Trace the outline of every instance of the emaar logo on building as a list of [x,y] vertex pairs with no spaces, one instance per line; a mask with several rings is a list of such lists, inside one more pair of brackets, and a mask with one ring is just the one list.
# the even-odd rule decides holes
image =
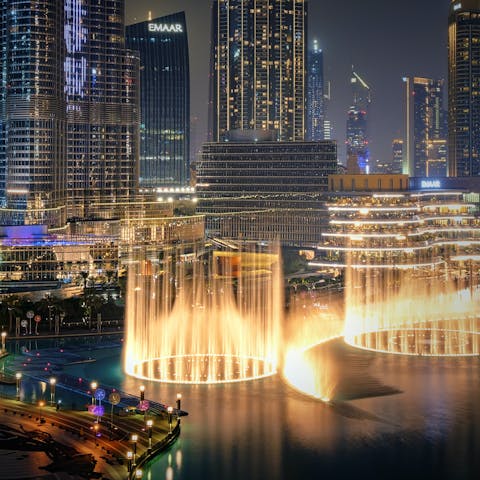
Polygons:
[[181,24],[160,24],[150,23],[149,22],[148,27],[149,32],[170,33],[183,33],[183,25]]
[[421,189],[437,189],[441,188],[441,181],[439,180],[422,180],[421,183]]

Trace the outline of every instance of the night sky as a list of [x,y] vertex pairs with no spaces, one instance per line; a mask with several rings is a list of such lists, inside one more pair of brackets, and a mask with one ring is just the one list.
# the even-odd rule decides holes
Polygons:
[[[391,140],[403,134],[403,89],[402,76],[412,75],[446,79],[447,69],[447,28],[449,0],[399,0],[395,2],[383,0],[309,0],[309,40],[317,38],[324,53],[325,80],[330,80],[332,98],[329,104],[327,116],[333,123],[334,137],[339,143],[339,160],[344,162],[345,148],[346,113],[351,97],[349,82],[351,65],[355,65],[356,70],[371,87],[373,100],[369,123],[372,159],[391,160]],[[154,17],[185,10],[187,17],[191,62],[191,100],[192,114],[200,118],[202,124],[207,125],[207,112],[211,0],[126,0],[127,10],[127,23],[146,20],[149,9]]]

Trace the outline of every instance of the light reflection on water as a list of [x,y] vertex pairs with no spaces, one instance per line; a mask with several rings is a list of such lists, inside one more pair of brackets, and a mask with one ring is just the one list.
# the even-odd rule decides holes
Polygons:
[[[480,363],[478,358],[461,359],[401,357],[377,354],[370,365],[369,374],[380,382],[401,391],[397,394],[326,404],[312,400],[293,391],[278,377],[232,385],[190,386],[147,384],[146,397],[173,404],[178,392],[182,392],[182,407],[190,413],[182,422],[182,434],[175,446],[145,469],[145,478],[173,480],[228,479],[269,479],[364,478],[399,479],[409,478],[461,480],[480,478],[480,410],[477,406],[480,400]],[[108,383],[123,382],[123,390],[136,392],[141,381],[121,375],[117,356],[84,366],[86,376],[93,376]]]

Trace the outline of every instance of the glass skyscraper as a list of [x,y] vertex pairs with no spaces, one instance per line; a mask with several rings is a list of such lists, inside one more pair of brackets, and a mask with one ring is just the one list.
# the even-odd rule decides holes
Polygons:
[[190,88],[188,38],[184,11],[128,26],[126,32],[128,47],[139,52],[141,68],[141,131],[140,154],[140,186],[151,188],[162,186],[183,186],[188,184],[189,172]]
[[449,111],[448,160],[450,176],[480,176],[480,0],[451,0],[449,20],[449,33],[448,48],[449,68],[448,89]]
[[324,85],[323,64],[323,52],[318,46],[317,41],[314,41],[313,48],[308,52],[307,73],[307,97],[306,120],[306,140],[311,141],[319,141],[325,139],[324,131],[325,111]]
[[434,148],[434,141],[445,140],[446,133],[445,116],[443,105],[443,90],[444,80],[440,80],[418,77],[404,77],[406,92],[406,159],[405,172],[411,176],[420,177],[427,177],[429,160]]
[[[12,223],[60,223],[68,216],[89,216],[89,206],[96,202],[114,202],[131,198],[136,188],[139,126],[138,109],[138,59],[125,49],[124,0],[111,0],[104,2],[93,0],[43,0],[39,2],[16,0],[0,0],[0,38],[2,62],[0,80],[0,204],[12,213]],[[49,209],[57,209],[63,213],[54,221],[48,213]],[[1,222],[10,222],[4,210]]]
[[355,159],[358,165],[359,173],[368,173],[370,152],[369,151],[368,126],[367,120],[371,101],[371,92],[370,88],[365,81],[361,78],[359,74],[352,70],[351,82],[352,92],[352,103],[348,111],[346,133],[347,158],[351,161]]
[[305,135],[305,57],[307,0],[214,0],[212,8],[212,35],[209,136],[211,141],[223,141],[230,130],[274,130],[279,141],[302,141]]

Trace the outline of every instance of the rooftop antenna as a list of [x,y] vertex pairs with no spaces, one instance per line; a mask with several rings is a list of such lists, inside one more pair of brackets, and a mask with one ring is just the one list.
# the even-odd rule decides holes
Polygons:
[[152,11],[149,11],[148,14],[148,21],[151,21],[152,19]]

